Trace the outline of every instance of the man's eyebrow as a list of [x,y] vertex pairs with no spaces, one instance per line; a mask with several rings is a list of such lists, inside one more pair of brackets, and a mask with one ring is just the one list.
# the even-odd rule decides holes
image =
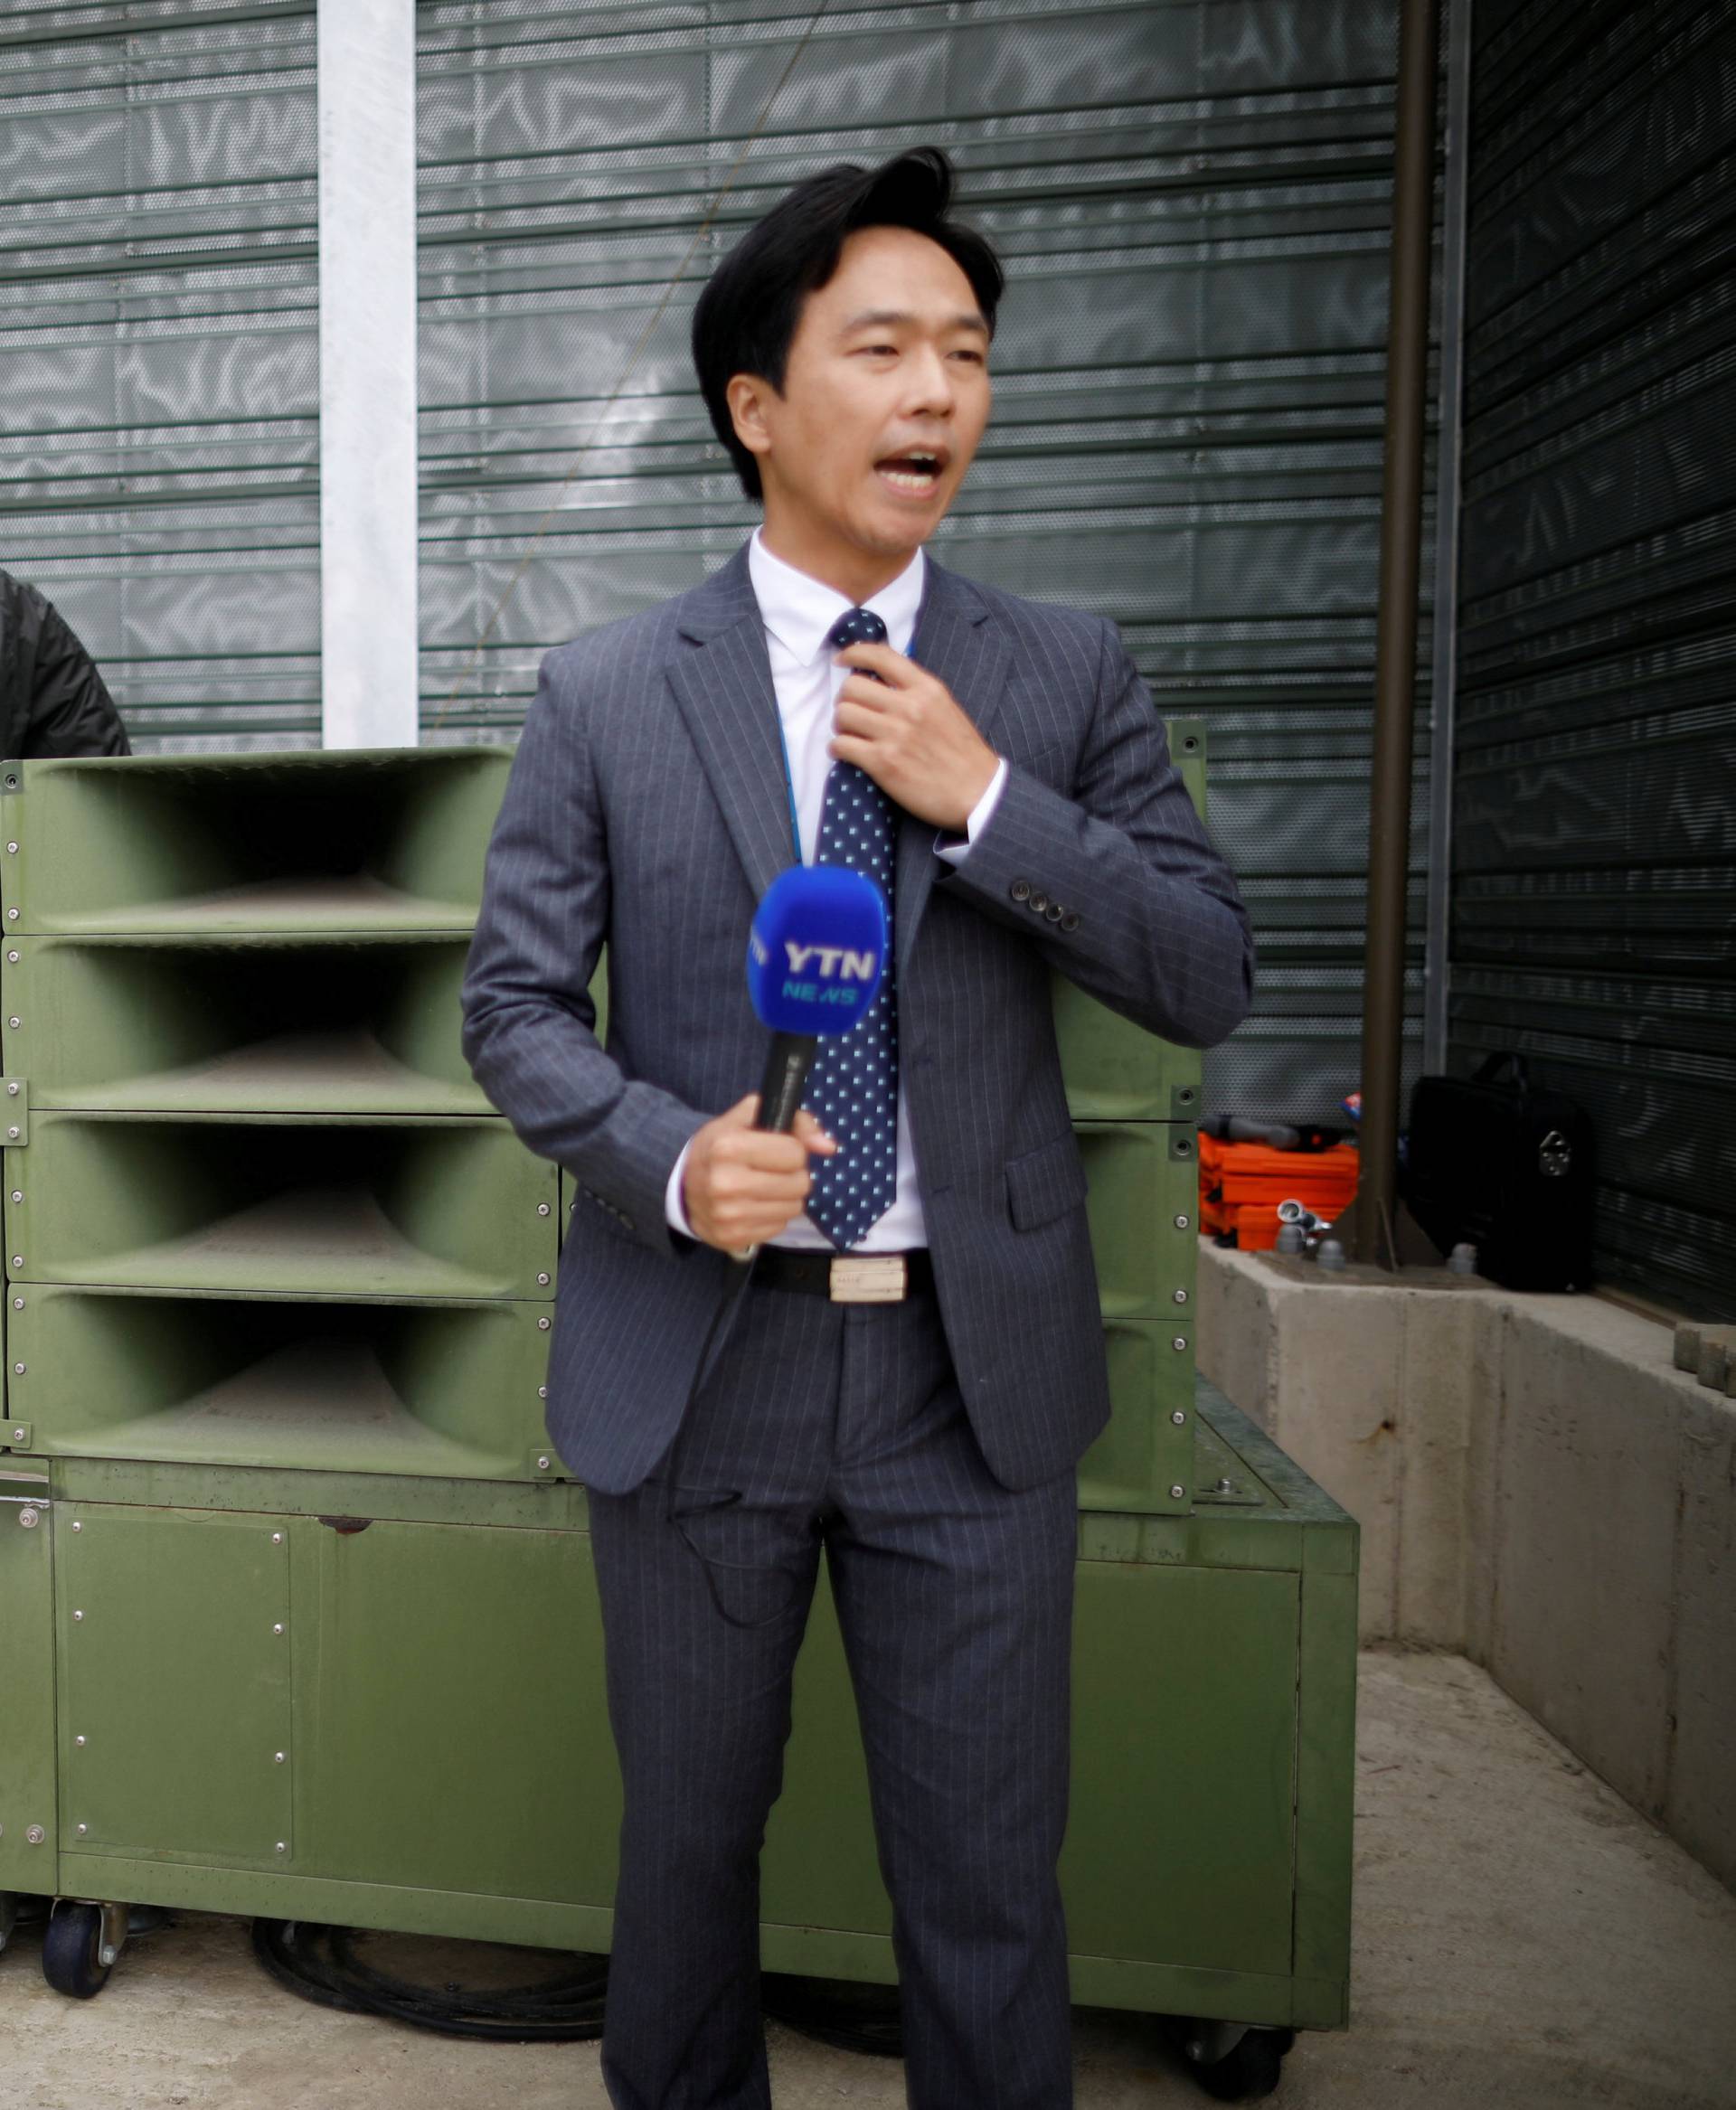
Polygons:
[[[861,312],[846,319],[841,328],[840,334],[847,335],[863,329],[873,327],[904,326],[915,324],[919,318],[909,311],[878,309]],[[975,310],[954,315],[946,325],[950,328],[968,330],[986,336],[990,334],[987,323],[982,315]]]

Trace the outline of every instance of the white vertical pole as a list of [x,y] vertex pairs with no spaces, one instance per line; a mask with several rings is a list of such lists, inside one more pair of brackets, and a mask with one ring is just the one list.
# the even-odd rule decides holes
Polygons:
[[418,695],[414,0],[318,0],[317,50],[323,745],[329,748],[415,745],[420,732]]

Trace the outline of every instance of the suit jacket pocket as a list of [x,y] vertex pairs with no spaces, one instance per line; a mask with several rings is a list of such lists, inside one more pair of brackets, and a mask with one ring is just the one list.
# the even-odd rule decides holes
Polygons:
[[1089,1188],[1075,1139],[1071,1130],[1037,1149],[1008,1161],[1005,1168],[1009,1212],[1014,1228],[1027,1231],[1052,1220],[1083,1203]]

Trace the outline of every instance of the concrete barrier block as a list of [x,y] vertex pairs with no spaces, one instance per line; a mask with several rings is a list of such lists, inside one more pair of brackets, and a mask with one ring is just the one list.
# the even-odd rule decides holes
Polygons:
[[1387,1294],[1399,1303],[1403,1333],[1399,1414],[1401,1434],[1394,1634],[1399,1640],[1435,1647],[1462,1649],[1465,1638],[1465,1555],[1467,1484],[1473,1416],[1487,1407],[1477,1395],[1481,1374],[1477,1350],[1486,1319],[1479,1295],[1395,1290]]
[[1198,1254],[1196,1355],[1201,1371],[1235,1405],[1278,1441],[1273,1425],[1274,1351],[1276,1326],[1271,1278],[1257,1276],[1250,1268],[1245,1257],[1203,1239]]
[[[1529,1298],[1505,1328],[1505,1403],[1498,1473],[1490,1669],[1508,1691],[1640,1809],[1659,1814],[1667,1772],[1675,1512],[1679,1479],[1679,1414],[1687,1388],[1660,1360],[1655,1371],[1605,1349],[1599,1336],[1621,1331],[1586,1300]],[[1557,1326],[1542,1308],[1558,1302],[1577,1307]]]
[[1474,1662],[1487,1667],[1492,1652],[1501,1455],[1505,1440],[1505,1404],[1504,1362],[1510,1309],[1505,1301],[1479,1297],[1479,1322],[1475,1328],[1467,1382],[1470,1406],[1467,1418],[1462,1572],[1463,1650]]
[[1665,1820],[1672,1833],[1728,1884],[1736,1889],[1736,1407],[1716,1398],[1690,1395],[1682,1401],[1679,1441],[1681,1520],[1677,1550],[1675,1729]]
[[1401,1508],[1404,1337],[1403,1299],[1391,1291],[1341,1284],[1327,1287],[1285,1285],[1280,1314],[1275,1438],[1357,1521],[1361,1529],[1360,1631],[1364,1639],[1390,1637],[1397,1631]]

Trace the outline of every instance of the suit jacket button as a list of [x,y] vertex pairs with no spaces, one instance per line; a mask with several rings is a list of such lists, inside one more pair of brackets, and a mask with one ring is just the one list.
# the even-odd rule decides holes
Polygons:
[[1077,912],[1068,911],[1061,918],[1060,928],[1063,933],[1070,934],[1079,928],[1080,918]]
[[1043,915],[1049,906],[1048,897],[1040,891],[1031,895],[1028,904],[1029,909],[1033,913],[1040,916]]
[[1063,921],[1066,912],[1061,904],[1051,901],[1045,912],[1046,919],[1052,924],[1059,924]]
[[1022,879],[1015,879],[1011,884],[1009,889],[1010,896],[1014,901],[1022,904],[1028,900],[1032,890],[1029,882]]

